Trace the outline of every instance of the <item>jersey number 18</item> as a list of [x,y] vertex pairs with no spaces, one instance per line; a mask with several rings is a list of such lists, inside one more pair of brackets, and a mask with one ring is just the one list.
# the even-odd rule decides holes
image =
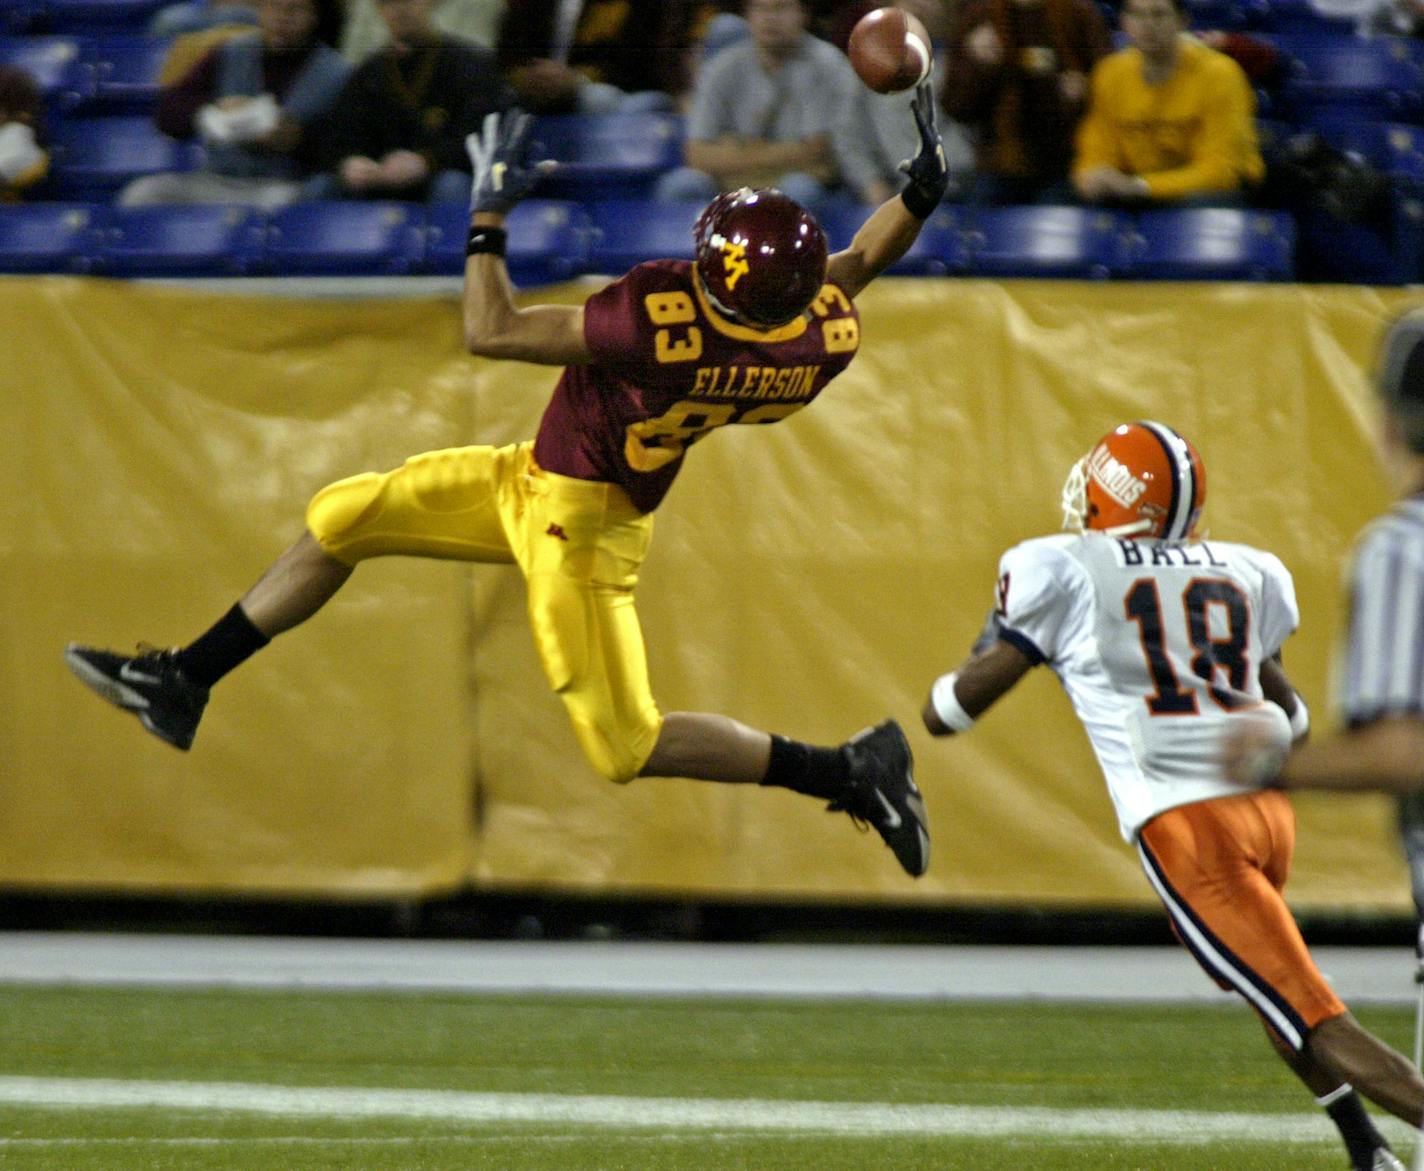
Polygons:
[[[1233,581],[1216,578],[1196,578],[1184,589],[1181,598],[1185,630],[1167,631],[1156,580],[1147,576],[1134,581],[1124,598],[1125,618],[1139,623],[1141,644],[1156,692],[1144,699],[1153,715],[1194,715],[1198,713],[1197,691],[1183,689],[1169,654],[1169,635],[1176,646],[1183,631],[1192,653],[1189,662],[1192,673],[1204,681],[1211,697],[1222,709],[1233,710],[1257,702],[1243,694],[1250,676],[1247,649],[1250,615],[1247,597]],[[1211,622],[1214,613],[1224,621],[1225,631],[1213,632]],[[1218,672],[1224,672],[1230,689],[1218,686]]]

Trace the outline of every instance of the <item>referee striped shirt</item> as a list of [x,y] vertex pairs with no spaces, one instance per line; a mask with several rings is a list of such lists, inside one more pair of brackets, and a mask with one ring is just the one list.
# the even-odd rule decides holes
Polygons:
[[1405,713],[1424,714],[1424,497],[1423,493],[1404,500],[1362,532],[1355,551],[1350,578],[1351,613],[1341,702],[1342,714],[1350,726],[1362,725],[1387,715]]

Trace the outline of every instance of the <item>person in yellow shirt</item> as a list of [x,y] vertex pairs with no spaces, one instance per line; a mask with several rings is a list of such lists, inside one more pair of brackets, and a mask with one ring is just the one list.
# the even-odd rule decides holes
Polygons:
[[1078,128],[1071,178],[1078,195],[1087,202],[1244,203],[1246,190],[1263,179],[1264,165],[1256,142],[1254,94],[1244,72],[1236,62],[1185,33],[1186,19],[1180,0],[1127,0],[1122,12],[1123,25],[1132,45],[1099,61],[1091,76],[1089,109]]

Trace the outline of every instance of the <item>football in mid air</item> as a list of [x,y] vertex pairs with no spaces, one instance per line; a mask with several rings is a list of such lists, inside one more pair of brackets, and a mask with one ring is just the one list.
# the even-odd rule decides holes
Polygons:
[[908,11],[894,7],[880,7],[866,14],[854,26],[848,44],[848,56],[857,74],[868,88],[882,94],[898,93],[914,87],[928,76],[932,63],[931,40],[922,22]]

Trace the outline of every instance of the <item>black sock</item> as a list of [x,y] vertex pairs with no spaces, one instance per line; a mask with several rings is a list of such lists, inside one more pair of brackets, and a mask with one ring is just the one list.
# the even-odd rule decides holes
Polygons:
[[844,792],[849,774],[847,761],[839,748],[815,746],[773,734],[771,738],[771,753],[769,765],[761,784],[786,788],[796,792],[828,800],[836,799]]
[[1339,1130],[1353,1164],[1357,1168],[1370,1168],[1374,1151],[1389,1147],[1369,1117],[1357,1092],[1345,1083],[1335,1093],[1340,1096],[1328,1095],[1316,1100],[1326,1111]]
[[235,604],[214,626],[186,647],[176,652],[175,663],[190,680],[202,687],[209,688],[270,641],[250,620],[239,604]]

